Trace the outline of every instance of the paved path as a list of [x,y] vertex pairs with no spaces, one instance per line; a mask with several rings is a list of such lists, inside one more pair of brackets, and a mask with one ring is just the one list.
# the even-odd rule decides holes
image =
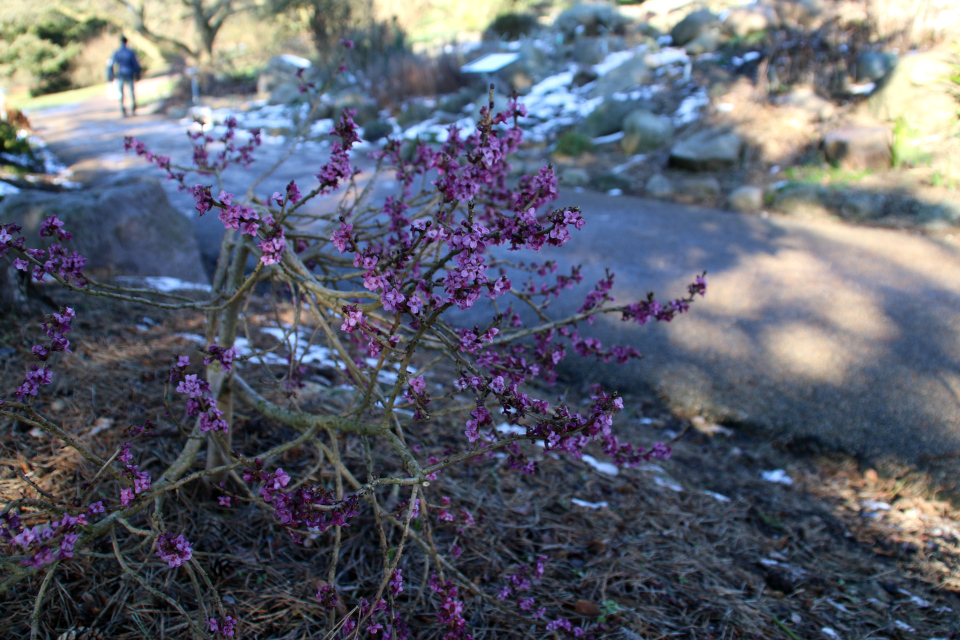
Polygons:
[[[566,262],[583,262],[588,279],[597,280],[607,265],[616,272],[620,298],[641,297],[652,288],[663,298],[682,293],[693,274],[709,270],[709,295],[689,314],[668,325],[630,327],[613,320],[600,321],[591,329],[607,339],[630,343],[648,355],[640,364],[600,371],[623,388],[638,381],[655,385],[675,405],[688,411],[800,435],[812,435],[870,457],[886,453],[906,462],[928,464],[952,474],[960,469],[960,242],[950,237],[924,237],[910,232],[863,228],[832,221],[802,221],[778,217],[764,218],[626,197],[613,198],[593,193],[566,194],[563,201],[582,205],[588,224],[557,257]],[[114,120],[112,103],[94,101],[76,107],[35,114],[32,119],[57,153],[83,177],[101,181],[109,178],[99,170],[143,171],[119,150],[121,135],[136,135],[166,154],[186,142],[177,125],[154,116]],[[307,179],[326,158],[307,149],[288,162],[264,191],[270,192],[292,178]],[[197,228],[201,241],[210,244],[217,233],[210,217]],[[171,199],[186,211],[192,207],[192,199],[170,187]],[[280,147],[266,147],[254,172],[280,154]],[[244,173],[232,177],[234,190],[242,191]],[[955,484],[957,475],[946,475],[946,484]]]

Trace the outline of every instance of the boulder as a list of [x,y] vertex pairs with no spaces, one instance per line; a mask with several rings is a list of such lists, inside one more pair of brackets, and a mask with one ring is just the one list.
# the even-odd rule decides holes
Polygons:
[[575,167],[570,167],[563,170],[559,176],[559,183],[564,186],[573,187],[586,187],[590,182],[590,177],[588,172],[583,169]]
[[942,134],[954,130],[958,121],[958,104],[953,92],[956,86],[949,80],[953,74],[955,61],[952,56],[938,52],[907,55],[898,61],[879,89],[872,94],[868,101],[868,109],[874,117],[893,122],[903,119],[908,126],[922,135]]
[[697,37],[685,45],[685,51],[690,55],[700,55],[706,53],[712,53],[718,50],[723,41],[723,35],[718,27],[713,26],[705,28],[699,33]]
[[579,65],[573,77],[572,86],[577,87],[581,87],[598,79],[599,75],[591,65]]
[[[465,87],[460,89],[457,93],[449,95],[439,100],[437,107],[438,110],[450,113],[459,114],[471,104],[476,104],[480,97],[480,95],[478,91],[469,87]],[[425,119],[428,118],[428,113]]]
[[[422,102],[410,102],[397,114],[396,118],[399,125],[405,127],[422,122],[430,118],[434,115],[434,109]],[[439,105],[449,106],[449,109],[442,106],[437,110],[454,114],[458,114],[463,107],[468,102],[461,104],[457,101],[448,98],[441,101]]]
[[759,187],[747,185],[743,185],[733,190],[728,197],[728,203],[731,209],[745,213],[754,213],[760,211],[763,207],[763,190]]
[[650,71],[645,62],[643,56],[635,55],[599,78],[597,84],[591,92],[592,97],[602,97],[606,100],[610,100],[615,93],[623,93],[631,91],[638,86],[646,83],[650,78]]
[[716,15],[706,9],[702,9],[693,12],[688,15],[671,29],[670,34],[673,40],[673,46],[685,46],[699,36],[702,31],[708,27],[719,26],[719,21]]
[[884,79],[891,70],[895,67],[897,60],[897,55],[889,52],[864,52],[857,56],[856,63],[856,80],[859,82],[879,82]]
[[116,274],[144,276],[168,276],[192,282],[208,282],[201,258],[191,221],[172,207],[159,181],[151,178],[101,188],[55,193],[25,190],[20,193],[5,196],[0,203],[0,222],[21,224],[29,246],[39,246],[37,234],[42,220],[55,214],[74,238],[63,245],[70,251],[76,251],[87,258],[87,269],[110,269]]
[[700,131],[689,138],[675,144],[671,150],[669,162],[671,166],[697,171],[705,171],[722,170],[738,165],[740,161],[744,146],[742,138],[736,134],[726,130],[713,128]]
[[651,151],[663,146],[673,137],[674,131],[672,121],[669,117],[656,115],[647,110],[639,109],[630,112],[622,121],[622,129],[625,135],[620,144],[623,152],[629,155]]
[[572,57],[574,62],[581,64],[595,65],[602,61],[609,51],[609,45],[606,38],[598,37],[585,37],[577,39],[573,45]]
[[656,198],[666,198],[672,196],[675,192],[674,186],[668,178],[661,174],[654,174],[646,183],[644,187],[647,194]]
[[579,36],[596,36],[608,33],[622,34],[629,23],[629,19],[620,13],[611,5],[598,3],[586,4],[586,3],[577,4],[561,13],[554,22],[554,28],[564,35],[568,42]]
[[888,168],[891,164],[891,136],[889,130],[878,127],[858,127],[852,126],[833,130],[825,135],[822,146],[827,160],[833,165],[853,170],[876,169]]
[[732,8],[723,22],[724,29],[730,34],[736,37],[744,38],[755,33],[761,33],[778,26],[779,20],[775,10],[771,7],[760,5]]
[[649,103],[645,101],[633,101],[629,100],[621,101],[610,99],[602,102],[578,125],[577,131],[591,138],[609,135],[620,131],[626,116],[633,111],[648,107]]

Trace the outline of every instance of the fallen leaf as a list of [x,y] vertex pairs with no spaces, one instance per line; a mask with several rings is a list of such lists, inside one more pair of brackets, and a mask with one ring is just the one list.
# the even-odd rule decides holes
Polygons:
[[601,615],[601,610],[595,603],[581,599],[577,601],[574,607],[576,612],[581,616],[596,617]]

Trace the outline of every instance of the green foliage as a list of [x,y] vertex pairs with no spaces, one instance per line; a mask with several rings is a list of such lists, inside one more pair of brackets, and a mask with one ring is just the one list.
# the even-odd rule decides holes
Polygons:
[[571,157],[578,157],[592,150],[594,145],[591,138],[581,133],[575,132],[569,132],[564,134],[558,139],[555,151],[556,154]]
[[903,117],[897,119],[893,131],[893,143],[891,147],[892,159],[892,164],[894,168],[907,167],[913,167],[930,164],[932,156],[919,148],[911,142],[918,137],[916,133]]
[[485,31],[485,36],[491,39],[505,39],[511,41],[516,41],[522,36],[528,35],[537,27],[537,19],[535,15],[528,13],[511,12],[499,15],[492,21]]
[[107,24],[97,19],[78,21],[50,10],[37,15],[23,15],[0,23],[0,77],[10,77],[17,73],[26,74],[31,79],[31,95],[38,95],[71,89],[69,74],[72,59],[80,52],[87,41],[101,33]]
[[12,167],[15,172],[20,173],[38,170],[42,165],[29,144],[26,138],[21,139],[17,134],[17,128],[5,121],[0,121],[0,153],[7,154],[4,158],[0,159],[0,166]]
[[785,169],[784,173],[788,181],[793,183],[840,186],[858,182],[862,180],[873,173],[870,169],[852,170],[826,165],[799,165]]

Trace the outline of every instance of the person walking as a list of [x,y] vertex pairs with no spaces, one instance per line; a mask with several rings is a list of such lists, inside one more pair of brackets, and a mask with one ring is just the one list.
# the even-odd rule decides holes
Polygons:
[[132,114],[136,115],[136,102],[134,90],[134,82],[140,79],[141,69],[135,53],[127,47],[127,39],[124,35],[120,37],[121,46],[113,55],[109,63],[107,70],[108,81],[117,80],[120,96],[121,113],[126,117],[127,113],[124,103],[125,86],[128,86],[132,105]]

